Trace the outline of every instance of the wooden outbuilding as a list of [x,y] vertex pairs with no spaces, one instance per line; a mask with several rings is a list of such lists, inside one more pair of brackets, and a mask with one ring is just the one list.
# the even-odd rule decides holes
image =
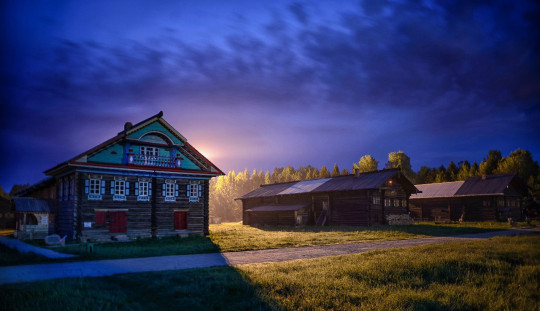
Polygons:
[[408,213],[408,200],[411,193],[417,192],[416,188],[401,172],[399,168],[328,178],[263,185],[259,188],[239,198],[242,202],[244,224],[253,225],[337,225],[368,226],[380,224],[384,224],[388,215],[400,215]]
[[54,201],[50,200],[28,197],[17,197],[12,199],[15,212],[15,221],[16,225],[14,235],[20,239],[42,239],[46,236],[55,232],[54,220],[55,214],[55,206]]
[[20,196],[41,198],[54,196],[54,205],[57,212],[55,219],[55,232],[61,236],[66,235],[68,240],[107,240],[119,238],[158,237],[173,235],[208,235],[209,221],[209,181],[213,176],[223,175],[222,171],[199,152],[181,134],[162,118],[161,112],[134,125],[128,122],[124,125],[124,129],[108,140],[46,171],[51,178],[24,191]]
[[527,187],[515,174],[503,174],[501,175],[487,175],[471,177],[464,181],[415,185],[422,192],[411,195],[410,202],[411,216],[416,219],[429,220],[454,221],[506,221],[510,218],[514,220],[519,220],[523,218],[522,209],[523,199],[527,192]]

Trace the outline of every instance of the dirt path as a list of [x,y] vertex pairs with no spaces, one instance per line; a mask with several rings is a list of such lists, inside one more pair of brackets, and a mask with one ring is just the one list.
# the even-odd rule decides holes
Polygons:
[[520,229],[447,237],[437,237],[363,243],[342,244],[304,247],[221,253],[167,256],[123,259],[29,265],[0,267],[0,285],[5,284],[37,281],[42,280],[72,277],[96,277],[127,273],[133,273],[200,268],[216,266],[248,264],[270,262],[276,262],[359,253],[373,250],[443,243],[448,242],[482,239],[505,235],[540,233],[540,228],[533,229]]

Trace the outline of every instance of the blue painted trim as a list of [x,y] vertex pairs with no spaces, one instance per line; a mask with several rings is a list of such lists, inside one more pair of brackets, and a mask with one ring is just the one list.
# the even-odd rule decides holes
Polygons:
[[203,176],[184,175],[170,174],[158,173],[142,172],[129,172],[118,170],[109,170],[87,169],[76,169],[77,172],[81,172],[95,174],[102,174],[117,175],[130,176],[153,177],[164,178],[185,179],[210,180],[213,176],[207,176],[209,177]]

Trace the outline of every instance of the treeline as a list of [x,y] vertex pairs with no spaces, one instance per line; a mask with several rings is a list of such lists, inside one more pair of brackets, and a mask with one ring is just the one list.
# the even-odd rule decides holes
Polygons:
[[[242,172],[229,171],[227,175],[214,178],[210,181],[210,214],[212,218],[218,218],[222,221],[240,221],[242,217],[241,201],[235,199],[265,184],[305,180],[347,175],[357,169],[362,173],[379,169],[379,162],[369,155],[364,155],[357,163],[353,163],[350,171],[346,169],[340,169],[336,163],[331,170],[324,166],[319,169],[310,165],[296,169],[290,165],[284,168],[276,168],[272,171],[253,170],[250,174],[247,168]],[[473,176],[510,173],[518,175],[529,187],[529,195],[528,200],[540,200],[540,167],[528,150],[517,149],[504,158],[499,150],[491,150],[485,158],[479,164],[475,162],[471,163],[466,160],[457,162],[452,161],[446,166],[433,167],[421,166],[417,172],[413,171],[410,162],[410,158],[402,151],[389,153],[387,162],[380,168],[391,168],[400,167],[404,175],[415,184],[436,183],[463,180]]]

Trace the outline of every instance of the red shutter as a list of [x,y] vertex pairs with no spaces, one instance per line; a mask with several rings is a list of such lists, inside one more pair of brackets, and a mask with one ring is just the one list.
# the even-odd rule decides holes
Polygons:
[[98,225],[105,225],[106,223],[106,212],[102,211],[96,211],[95,214],[96,219],[95,220],[95,224]]
[[187,212],[175,212],[174,215],[174,229],[177,230],[182,230],[187,229]]
[[116,211],[114,212],[109,212],[110,218],[110,223],[109,232],[112,233],[125,233],[127,230],[127,221],[126,212],[124,211]]

